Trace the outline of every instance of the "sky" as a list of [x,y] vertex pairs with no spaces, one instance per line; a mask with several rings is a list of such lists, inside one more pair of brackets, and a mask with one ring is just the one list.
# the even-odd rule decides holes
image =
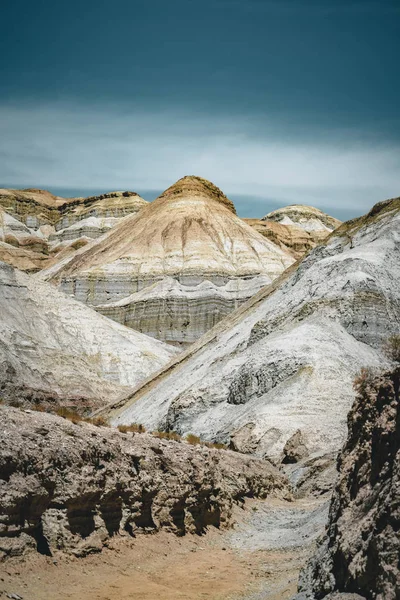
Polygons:
[[284,0],[72,0],[63,3],[46,0],[1,0],[0,73],[0,186],[17,188],[40,187],[65,196],[130,189],[151,200],[183,175],[201,175],[219,186],[235,203],[239,216],[260,217],[280,206],[297,203],[314,205],[343,220],[365,213],[377,201],[400,195],[400,1]]

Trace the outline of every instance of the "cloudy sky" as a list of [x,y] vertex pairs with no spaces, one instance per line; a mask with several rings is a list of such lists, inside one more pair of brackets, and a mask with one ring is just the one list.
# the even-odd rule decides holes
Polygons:
[[340,218],[349,218],[365,212],[378,200],[400,195],[400,118],[399,109],[400,3],[396,1],[288,0],[73,0],[58,3],[52,0],[1,0],[0,15],[3,26],[0,41],[0,185],[4,187],[42,187],[64,195],[83,195],[116,189],[134,189],[150,200],[180,177],[193,173],[211,180],[233,199],[241,216],[261,216],[273,208],[292,203],[312,204]]

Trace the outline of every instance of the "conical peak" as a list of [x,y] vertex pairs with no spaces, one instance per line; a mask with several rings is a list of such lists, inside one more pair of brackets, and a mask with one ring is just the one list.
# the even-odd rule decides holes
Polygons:
[[162,193],[160,197],[164,199],[168,198],[183,197],[193,197],[200,196],[208,198],[221,203],[232,212],[236,215],[236,211],[234,205],[231,200],[229,200],[221,190],[211,182],[198,176],[191,175],[183,177]]

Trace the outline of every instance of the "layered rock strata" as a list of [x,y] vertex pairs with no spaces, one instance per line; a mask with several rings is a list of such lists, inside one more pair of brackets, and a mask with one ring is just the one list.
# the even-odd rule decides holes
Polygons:
[[263,220],[259,219],[245,219],[243,220],[262,235],[292,255],[295,259],[299,259],[307,252],[316,246],[318,242],[326,238],[332,232],[326,229],[319,231],[316,237],[313,232],[307,231],[299,225],[286,224],[273,220],[267,219],[266,216]]
[[301,575],[298,600],[330,598],[336,593],[359,594],[368,600],[396,600],[400,595],[400,571],[399,564],[400,540],[398,531],[400,519],[400,389],[400,366],[393,371],[374,377],[366,371],[357,380],[357,396],[348,418],[348,438],[338,458],[339,476],[331,504],[326,536],[320,543],[314,556]]
[[315,243],[319,242],[341,225],[341,221],[331,216],[312,206],[300,205],[290,205],[271,212],[261,219],[264,221],[274,221],[282,225],[303,229]]
[[43,225],[52,224],[57,231],[65,229],[79,221],[91,217],[101,218],[108,217],[120,218],[137,212],[148,203],[134,192],[126,191],[111,192],[95,196],[72,198],[65,198],[56,196],[45,190],[35,189],[18,190],[6,189],[0,189],[0,207],[30,228],[38,229]]
[[81,252],[67,263],[49,273],[52,281],[60,283],[63,290],[112,318],[167,342],[185,344],[193,342],[212,325],[266,284],[270,282],[295,260],[292,256],[261,236],[237,217],[232,202],[210,182],[197,177],[186,177],[180,180],[139,213],[136,218],[129,217],[98,243]]
[[174,348],[122,326],[100,315],[91,309],[66,296],[52,286],[14,269],[4,263],[0,263],[0,397],[10,402],[40,403],[49,405],[64,404],[81,411],[98,407],[114,398],[118,397],[169,361],[176,352]]
[[72,254],[79,248],[109,231],[125,217],[136,213],[148,203],[134,192],[113,192],[86,198],[61,198],[43,190],[30,189],[26,190],[13,190],[1,189],[0,194],[0,259],[24,271],[33,272],[46,268]]
[[57,551],[70,552],[78,556],[101,550],[111,537],[117,535],[133,536],[163,529],[182,535],[186,533],[202,533],[209,527],[225,528],[231,521],[233,505],[242,503],[246,496],[264,498],[268,495],[290,499],[290,494],[285,477],[268,462],[231,452],[158,439],[150,434],[123,434],[114,429],[96,427],[87,423],[75,424],[48,414],[19,410],[0,406],[1,429],[0,438],[0,558],[17,555],[32,549],[50,555]]
[[41,234],[29,228],[20,221],[6,212],[0,206],[0,260],[4,261],[13,266],[29,272],[36,272],[48,264],[49,255],[48,244]]
[[361,367],[382,365],[386,361],[381,348],[386,339],[397,332],[400,319],[400,198],[379,204],[366,216],[342,225],[327,241],[310,252],[299,265],[289,269],[278,279],[217,325],[200,340],[176,359],[174,365],[152,377],[126,401],[118,403],[106,413],[114,424],[140,421],[151,428],[171,428],[183,433],[191,432],[209,439],[228,442],[234,434],[240,449],[249,448],[257,454],[280,460],[287,441],[300,429],[302,450],[310,456],[337,451],[343,441],[346,429],[346,416],[354,398],[352,381]]

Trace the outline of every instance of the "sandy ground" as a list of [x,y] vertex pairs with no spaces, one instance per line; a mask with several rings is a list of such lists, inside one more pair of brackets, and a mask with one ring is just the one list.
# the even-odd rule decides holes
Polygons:
[[[296,590],[298,571],[310,552],[304,548],[305,534],[314,538],[318,528],[314,517],[318,512],[314,506],[294,503],[249,501],[245,510],[236,509],[237,524],[233,530],[223,531],[211,530],[204,536],[186,536],[182,538],[163,532],[151,535],[141,535],[136,538],[114,538],[111,545],[101,553],[78,559],[62,555],[49,557],[33,554],[11,560],[0,566],[0,599],[16,593],[24,600],[201,600],[288,600]],[[289,527],[294,533],[282,538],[282,534]],[[311,525],[307,531],[308,519]]]

